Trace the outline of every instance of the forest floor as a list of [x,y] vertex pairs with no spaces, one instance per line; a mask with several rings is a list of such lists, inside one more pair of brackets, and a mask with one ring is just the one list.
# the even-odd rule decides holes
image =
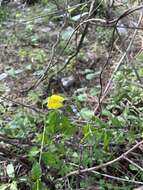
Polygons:
[[[142,122],[142,107],[143,97],[142,86],[143,68],[141,64],[143,44],[143,35],[142,30],[138,30],[131,48],[126,52],[133,37],[136,26],[143,27],[143,19],[138,26],[139,18],[139,13],[130,15],[123,19],[118,28],[118,32],[113,36],[114,32],[114,28],[94,25],[89,26],[81,48],[78,54],[71,59],[66,65],[66,62],[77,48],[84,30],[83,24],[72,37],[69,43],[67,42],[80,22],[82,22],[86,17],[78,19],[79,15],[75,15],[70,18],[64,17],[64,12],[55,10],[55,6],[45,6],[36,4],[32,6],[25,5],[13,2],[6,5],[0,17],[0,92],[1,98],[0,103],[1,115],[0,122],[1,128],[8,125],[14,118],[18,117],[19,108],[24,107],[29,113],[37,111],[47,113],[47,97],[53,94],[62,94],[71,99],[71,104],[75,106],[76,112],[80,112],[81,108],[89,110],[100,116],[101,107],[109,106],[109,110],[116,116],[121,116],[123,111],[121,108],[128,106],[130,110],[135,113],[128,120],[131,124],[129,128],[138,121]],[[125,129],[129,132],[129,136],[125,137],[123,144],[122,141],[123,135],[119,141],[121,144],[111,148],[115,155],[126,151],[128,146],[142,137],[137,134],[142,133],[142,128],[135,127],[135,132]],[[134,167],[128,169],[129,165],[119,162],[119,170],[115,175],[118,177],[118,172],[122,175],[126,173],[133,179],[137,176],[140,181],[143,180],[143,173],[140,174]],[[132,156],[134,161],[143,168],[143,164],[142,160],[143,150],[141,146]],[[108,85],[111,79],[109,90],[105,97],[102,105],[99,105],[101,90],[103,94]],[[126,6],[120,6],[113,18],[117,17],[126,10]],[[137,84],[141,89],[137,90],[130,86],[130,82]],[[106,168],[106,173],[114,175],[115,171],[111,168]],[[19,138],[19,133],[14,137],[14,133],[10,131],[9,134],[12,138]],[[138,186],[136,183],[135,186],[119,188],[120,189],[131,189]],[[77,119],[77,115],[69,114],[70,118]],[[106,122],[106,114],[100,118]],[[122,57],[126,51],[125,61],[122,61]],[[116,75],[115,80],[111,80],[113,75]],[[0,136],[5,133],[2,128]],[[112,186],[104,189],[114,189]],[[121,66],[129,67],[124,70]],[[124,80],[123,76],[127,76],[127,79]],[[114,120],[114,125],[119,122]],[[44,80],[40,79],[44,74]],[[141,115],[135,118],[139,112]],[[7,178],[1,181],[7,182]],[[6,126],[6,131],[10,130]],[[78,106],[78,100],[81,104]],[[13,151],[20,152],[17,149]],[[15,125],[10,128],[14,129]],[[128,24],[131,28],[127,28]],[[113,43],[112,38],[115,38]],[[135,62],[135,65],[130,62]],[[115,98],[110,98],[115,95]]]

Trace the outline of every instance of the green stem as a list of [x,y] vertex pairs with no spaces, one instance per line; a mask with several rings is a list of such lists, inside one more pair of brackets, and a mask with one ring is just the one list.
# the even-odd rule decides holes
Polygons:
[[46,127],[44,124],[43,134],[42,135],[42,139],[40,151],[39,162],[39,166],[41,163],[42,154],[43,150],[44,144],[45,133],[46,129],[45,131]]

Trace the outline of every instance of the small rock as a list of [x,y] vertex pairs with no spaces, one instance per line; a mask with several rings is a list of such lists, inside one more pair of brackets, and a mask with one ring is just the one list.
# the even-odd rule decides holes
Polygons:
[[5,78],[9,75],[7,73],[3,73],[1,74],[0,75],[0,80],[6,79]]
[[76,107],[74,106],[76,105],[71,105],[71,108],[74,113],[77,113],[78,111]]
[[43,27],[38,29],[40,30],[38,31],[45,33],[49,32],[51,29],[50,27]]
[[119,24],[118,28],[117,26],[118,33],[122,36],[127,36],[128,34],[127,29],[126,31],[125,25],[121,23],[122,24]]
[[67,88],[71,87],[74,83],[75,82],[75,78],[72,74],[71,76],[62,78],[61,80],[63,87]]

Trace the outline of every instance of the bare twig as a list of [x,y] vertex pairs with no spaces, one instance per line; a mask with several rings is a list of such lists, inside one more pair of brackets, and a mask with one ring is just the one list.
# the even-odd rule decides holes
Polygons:
[[[126,179],[119,177],[112,176],[108,174],[106,174],[99,172],[95,171],[91,171],[92,174],[100,175],[113,180],[119,181],[123,182],[122,181],[130,183],[139,184],[141,184],[142,186],[143,182],[138,181],[129,179]],[[78,168],[78,165],[73,163],[68,163],[71,165],[77,168]],[[80,166],[81,169],[84,169],[82,168],[84,167]]]
[[52,47],[50,60],[49,60],[48,64],[45,69],[44,72],[34,84],[35,85],[33,85],[28,89],[23,91],[25,92],[26,91],[27,92],[37,87],[45,78],[45,77],[47,74],[52,65],[53,61],[53,59],[55,55],[56,48],[58,44],[60,39],[60,35],[63,28],[65,24],[65,22],[60,29],[58,35],[57,34],[57,39],[53,46]]
[[13,103],[17,105],[19,105],[23,107],[25,107],[34,111],[38,113],[42,113],[44,112],[38,109],[36,109],[36,108],[26,104],[16,101],[13,100],[9,98],[2,96],[0,96],[0,99],[4,101],[8,101]]
[[[80,173],[84,173],[89,172],[100,169],[113,164],[116,162],[121,160],[124,159],[125,155],[126,156],[141,145],[143,144],[143,140],[141,141],[136,144],[131,148],[127,151],[118,157],[113,160],[110,161],[99,165],[94,167],[84,169],[80,170]],[[79,174],[79,170],[74,170],[76,171],[71,172],[65,176],[56,180],[56,182],[60,181],[70,176]]]
[[27,138],[28,139],[20,138],[13,138],[6,135],[0,133],[0,142],[3,142],[7,144],[18,146],[20,145],[24,145],[25,147],[25,145],[32,146],[36,144],[34,143],[29,139]]
[[[96,12],[97,8],[102,4],[100,3],[93,12],[91,10],[93,9],[90,9],[90,11],[87,19],[78,25],[71,36],[65,48],[64,49],[66,48],[72,37],[75,32],[84,24],[86,24],[86,25],[83,32],[78,45],[76,52],[74,53],[70,56],[69,57],[66,62],[61,69],[56,72],[58,73],[62,71],[63,71],[70,62],[79,52],[82,46],[82,43],[83,41],[88,28],[89,23],[92,22],[100,22],[105,24],[112,25],[114,28],[115,30],[115,26],[117,26],[119,20],[132,13],[143,8],[143,6],[138,6],[134,8],[130,9],[129,9],[126,11],[119,17],[111,21],[107,21],[103,19],[92,18],[92,15]],[[59,33],[56,43],[54,44],[52,48],[52,52],[50,60],[45,70],[45,71],[35,83],[36,84],[32,85],[29,89],[21,91],[23,92],[27,92],[32,89],[36,87],[45,79],[48,72],[53,62],[53,60],[55,53],[55,49],[58,44],[60,36],[60,32]],[[94,1],[91,1],[91,8],[93,8],[94,8]],[[64,25],[63,25],[60,30],[61,31]],[[104,68],[105,68],[108,63],[107,63]],[[52,79],[52,76],[51,77]]]
[[[100,99],[100,103],[99,102],[95,109],[94,112],[95,110],[95,114],[96,112],[100,106],[101,101],[102,103],[107,94],[111,85],[113,79],[120,66],[127,55],[127,54],[131,48],[132,45],[135,39],[135,37],[137,33],[137,29],[136,29],[130,42],[126,50],[120,59],[115,68],[113,72],[112,73],[111,77],[108,82],[103,93],[103,95]],[[142,13],[139,19],[138,24],[138,26],[141,22],[142,18]]]
[[106,177],[110,179],[118,181],[122,181],[130,183],[138,184],[143,185],[143,182],[138,181],[134,180],[126,179],[118,177],[113,176],[106,174],[101,173],[96,171],[92,171],[92,173]]
[[[48,72],[53,62],[53,60],[55,53],[55,49],[58,44],[58,43],[60,39],[60,35],[63,28],[65,24],[66,23],[64,23],[61,28],[57,37],[57,41],[56,42],[53,46],[52,48],[52,52],[50,60],[46,68],[44,73],[42,75],[36,82],[34,85],[27,90],[26,91],[26,92],[34,88],[35,88],[45,79]],[[85,27],[79,42],[76,50],[75,53],[68,58],[66,62],[62,68],[61,70],[60,68],[60,72],[65,69],[65,68],[70,62],[79,52],[81,48],[85,37],[88,29],[89,23],[86,23]],[[91,18],[96,11],[98,7],[94,10],[94,5],[95,1],[93,1],[92,0],[91,5],[88,18]],[[64,50],[66,48],[65,46]]]
[[124,155],[124,159],[128,161],[129,163],[133,165],[141,171],[143,172],[143,168],[131,160],[125,156]]

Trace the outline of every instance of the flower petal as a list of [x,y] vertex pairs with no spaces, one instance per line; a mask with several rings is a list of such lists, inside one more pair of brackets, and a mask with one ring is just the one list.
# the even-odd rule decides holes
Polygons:
[[65,99],[61,96],[57,95],[53,95],[49,97],[48,96],[48,100],[47,107],[50,109],[57,109],[63,107],[63,102]]

